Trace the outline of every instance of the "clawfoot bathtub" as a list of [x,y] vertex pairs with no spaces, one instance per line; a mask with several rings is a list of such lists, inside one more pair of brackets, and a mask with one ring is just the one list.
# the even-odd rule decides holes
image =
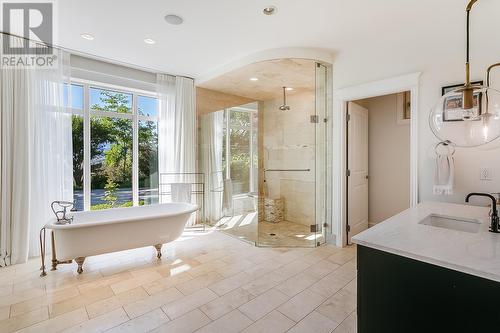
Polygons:
[[[69,263],[75,260],[78,265],[77,273],[82,273],[85,258],[90,256],[148,246],[154,246],[157,251],[157,258],[161,259],[161,248],[163,244],[173,241],[181,235],[192,213],[199,209],[196,205],[185,203],[168,203],[155,205],[94,211],[76,212],[73,216],[72,224],[57,224],[55,219],[46,225],[44,229],[51,229],[52,251],[52,270],[56,269],[58,264]],[[44,248],[45,239],[42,242],[42,276],[45,275]],[[45,232],[42,228],[41,237],[45,238]]]

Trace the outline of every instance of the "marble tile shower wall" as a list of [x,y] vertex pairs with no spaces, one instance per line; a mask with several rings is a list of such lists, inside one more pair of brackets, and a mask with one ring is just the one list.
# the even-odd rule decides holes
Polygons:
[[281,98],[264,102],[264,109],[263,113],[264,121],[263,139],[264,145],[264,163],[266,169],[310,169],[310,172],[268,172],[266,176],[267,196],[272,199],[282,198],[285,202],[285,220],[306,225],[314,224],[315,200],[315,126],[310,123],[310,116],[315,114],[315,98],[314,92],[290,93],[287,101],[292,110],[287,111],[281,111],[277,108],[282,104]]

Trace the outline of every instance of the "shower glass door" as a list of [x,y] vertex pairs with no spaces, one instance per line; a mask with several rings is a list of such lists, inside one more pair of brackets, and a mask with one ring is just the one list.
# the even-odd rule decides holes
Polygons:
[[332,132],[327,129],[331,126],[328,111],[328,101],[327,97],[328,85],[328,69],[324,64],[316,63],[315,76],[315,106],[316,116],[315,143],[316,155],[315,164],[316,170],[315,174],[316,200],[316,232],[315,237],[316,247],[326,242],[326,233],[328,226],[327,221],[332,221],[329,217],[330,212],[329,195],[331,188],[331,173],[332,167],[331,162],[331,148],[328,143],[332,141],[329,136]]
[[199,158],[200,168],[205,176],[205,218],[204,222],[208,225],[237,238],[255,244],[257,237],[258,163],[258,122],[257,111],[258,103],[254,102],[204,114],[199,117],[200,131],[199,140],[200,154]]
[[326,192],[327,176],[326,171],[327,153],[327,67],[310,61],[309,75],[311,75],[311,87],[296,87],[286,90],[286,103],[282,97],[260,103],[258,115],[259,121],[259,194],[258,217],[258,246],[280,247],[315,247],[325,242],[324,227],[327,217],[327,201]]

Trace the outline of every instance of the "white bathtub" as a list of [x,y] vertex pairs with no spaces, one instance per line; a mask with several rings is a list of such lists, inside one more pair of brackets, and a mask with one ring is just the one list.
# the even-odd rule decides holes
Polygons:
[[161,245],[175,240],[181,235],[192,213],[199,209],[196,205],[185,203],[168,203],[156,205],[111,209],[107,210],[78,212],[73,214],[73,223],[64,225],[55,224],[56,218],[44,227],[52,230],[52,270],[56,269],[57,265],[61,263],[67,263],[74,259],[78,264],[78,272],[82,273],[83,260],[87,257],[112,252],[125,250],[147,246],[155,246],[158,252],[158,258],[161,258]]

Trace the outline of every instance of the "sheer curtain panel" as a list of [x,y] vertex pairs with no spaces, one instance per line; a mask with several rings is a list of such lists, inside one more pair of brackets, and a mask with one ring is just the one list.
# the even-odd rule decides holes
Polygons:
[[157,79],[157,83],[160,101],[159,128],[159,167],[160,173],[165,172],[195,172],[196,144],[196,120],[195,97],[194,83],[192,79],[181,77],[175,77],[170,75],[158,74]]
[[[53,49],[57,65],[51,69],[37,67],[23,68],[0,68],[0,155],[0,266],[25,262],[29,256],[39,255],[39,245],[38,236],[40,229],[53,215],[49,205],[55,200],[72,200],[72,131],[71,115],[64,104],[64,85],[69,79],[69,55],[59,50]],[[19,45],[26,41],[16,37],[9,37]],[[0,45],[4,41],[0,37]]]
[[223,216],[222,212],[223,178],[223,149],[224,127],[224,111],[218,111],[207,114],[201,117],[201,125],[202,169],[205,174],[206,186],[205,200],[207,207],[207,218],[213,223],[218,222]]
[[[183,173],[192,173],[196,172],[196,123],[195,90],[193,79],[162,74],[157,74],[157,92],[159,93],[160,107],[159,115],[158,136],[160,187],[161,189],[161,173],[178,173],[179,177],[176,181],[182,182],[184,178],[182,176]],[[160,202],[165,202],[165,200],[160,193]],[[193,224],[194,220],[189,223]]]

